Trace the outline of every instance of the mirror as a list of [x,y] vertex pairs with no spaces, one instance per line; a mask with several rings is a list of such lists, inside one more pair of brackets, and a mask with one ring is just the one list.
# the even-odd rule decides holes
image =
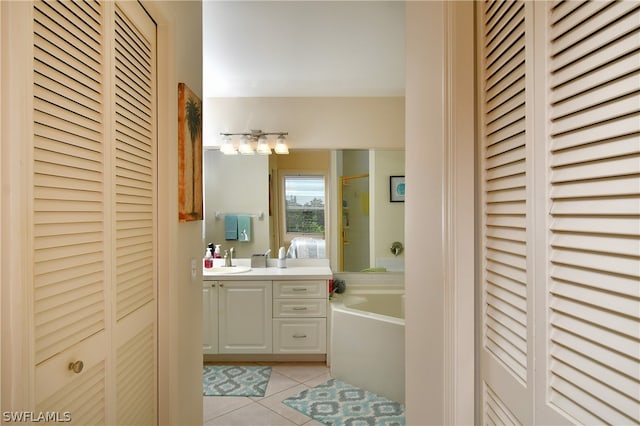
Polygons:
[[[330,256],[332,270],[352,272],[367,271],[402,271],[404,267],[404,252],[392,249],[394,242],[404,244],[404,203],[390,201],[390,177],[404,175],[404,151],[399,149],[349,149],[345,150],[291,150],[290,156],[240,156],[225,156],[217,150],[205,150],[204,158],[205,241],[222,245],[223,251],[233,246],[237,257],[249,257],[255,253],[262,253],[270,248],[275,256],[283,237],[278,235],[282,225],[278,219],[283,208],[278,201],[281,190],[277,177],[285,170],[325,170],[327,174],[327,230],[326,253]],[[225,239],[226,215],[250,216],[249,238],[245,241]]]

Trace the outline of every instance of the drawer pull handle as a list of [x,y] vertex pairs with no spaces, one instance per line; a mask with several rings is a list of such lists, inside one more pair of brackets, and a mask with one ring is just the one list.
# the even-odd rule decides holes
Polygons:
[[83,361],[79,360],[75,362],[71,362],[68,366],[68,368],[71,372],[72,371],[77,374],[79,374],[83,369],[83,365],[84,367]]
[[298,339],[303,339],[307,337],[307,335],[305,334],[295,334],[294,333],[293,338]]
[[293,310],[298,311],[308,310],[307,309],[307,307],[293,307]]
[[307,291],[307,288],[293,288],[292,291],[297,291],[295,292],[303,291]]

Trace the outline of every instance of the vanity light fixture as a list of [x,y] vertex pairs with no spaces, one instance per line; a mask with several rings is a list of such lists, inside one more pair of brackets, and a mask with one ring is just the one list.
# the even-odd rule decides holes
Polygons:
[[[239,153],[243,155],[252,155],[256,153],[263,155],[268,155],[272,153],[269,143],[268,136],[273,135],[278,135],[274,149],[277,154],[289,154],[286,138],[287,132],[263,132],[260,130],[252,130],[248,133],[220,133],[222,140],[220,147],[220,151],[226,155],[235,155]],[[232,136],[240,136],[240,141],[237,148],[233,145]]]

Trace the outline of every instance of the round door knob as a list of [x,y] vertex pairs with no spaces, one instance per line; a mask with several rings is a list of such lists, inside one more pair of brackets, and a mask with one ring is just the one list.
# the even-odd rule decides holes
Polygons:
[[83,361],[79,360],[78,361],[70,363],[68,367],[68,369],[72,371],[77,374],[81,372],[82,371],[84,366]]

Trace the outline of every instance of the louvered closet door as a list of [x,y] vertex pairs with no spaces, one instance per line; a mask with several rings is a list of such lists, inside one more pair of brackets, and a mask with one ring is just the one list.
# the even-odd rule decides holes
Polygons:
[[117,424],[153,424],[157,422],[156,350],[157,346],[156,319],[156,139],[156,26],[137,2],[122,2],[115,5],[114,42],[115,53],[114,72],[114,129],[113,140],[114,176],[114,263],[115,314]]
[[[559,412],[571,422],[590,424],[640,424],[640,2],[562,2],[545,5],[550,22],[548,32],[549,73],[547,77],[549,93],[549,134],[546,141],[549,159],[550,194],[549,264],[546,336],[537,343],[548,347],[540,369],[539,386],[544,386],[545,398],[539,401],[539,413]],[[548,420],[540,416],[540,424]]]
[[[44,411],[70,411],[74,424],[99,424],[105,422],[106,379],[105,372],[107,319],[105,304],[105,209],[104,128],[102,118],[105,112],[103,23],[104,11],[99,3],[35,2],[34,7],[34,126],[33,180],[34,302],[35,387],[36,409]],[[68,363],[81,360],[84,364],[81,375],[68,370]]]
[[530,24],[531,3],[522,1],[492,1],[477,5],[481,139],[480,154],[481,158],[482,248],[482,343],[480,351],[482,391],[482,422],[486,424],[530,424],[533,415],[531,404],[521,403],[532,400],[532,357],[528,350],[531,343],[531,294],[532,268],[528,254],[530,250],[531,218],[528,201],[531,191],[529,183],[531,163],[531,136],[526,119],[530,95],[525,89],[530,78],[531,43],[526,34]]
[[[34,3],[34,136],[33,189],[35,397],[37,411],[70,412],[73,424],[157,424],[156,233],[156,62],[156,26],[137,2],[47,1]],[[75,361],[82,361],[82,368],[74,372],[68,366]]]

